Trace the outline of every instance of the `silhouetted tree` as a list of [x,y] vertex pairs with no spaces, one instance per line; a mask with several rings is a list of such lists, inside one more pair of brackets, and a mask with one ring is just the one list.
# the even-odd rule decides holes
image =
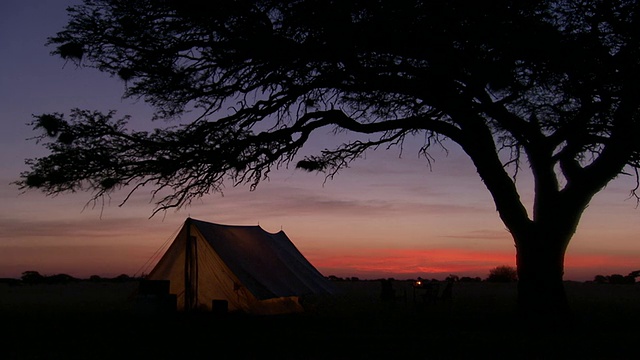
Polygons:
[[[115,114],[73,109],[69,116],[57,113],[36,115],[32,126],[44,130],[40,139],[52,154],[27,161],[31,170],[22,174],[18,185],[52,194],[82,190],[94,191],[94,200],[122,187],[132,192],[143,186],[154,186],[158,211],[188,204],[192,199],[221,190],[224,181],[254,186],[267,177],[271,168],[295,162],[297,167],[309,171],[324,171],[330,177],[372,148],[401,146],[408,136],[425,139],[421,151],[429,160],[429,149],[453,141],[469,156],[515,242],[521,309],[551,314],[568,311],[563,281],[565,251],[583,213],[593,196],[619,175],[639,167],[640,42],[638,1],[625,0],[591,0],[522,1],[516,0],[455,1],[264,0],[203,2],[190,0],[88,0],[69,9],[70,20],[63,30],[49,40],[56,54],[83,67],[92,67],[125,80],[125,97],[144,99],[157,109],[155,119],[190,117],[186,124],[149,131],[127,130],[127,118],[116,119]],[[296,155],[314,131],[325,128],[354,133],[354,140],[302,159]],[[516,174],[530,169],[536,188],[531,212],[524,206],[515,184]]]
[[518,280],[518,274],[516,269],[510,266],[502,265],[504,266],[498,266],[490,270],[487,279],[488,282],[514,282]]
[[114,278],[113,280],[117,282],[125,282],[130,281],[133,279],[129,276],[130,275],[122,274]]
[[41,283],[44,281],[45,277],[38,272],[36,271],[26,271],[21,274],[21,279],[23,283],[30,284],[34,284]]
[[596,275],[593,281],[597,283],[620,284],[633,284],[637,281],[635,279],[638,275],[638,271],[634,271],[625,276],[620,274],[613,274],[606,276],[600,275]]
[[611,284],[622,284],[629,283],[629,282],[626,277],[620,274],[613,274],[609,276],[608,277],[608,282]]
[[602,275],[596,275],[594,278],[594,282],[597,283],[603,284],[608,282],[608,280],[606,276]]
[[634,284],[635,282],[635,278],[629,275],[625,276],[620,274],[613,274],[609,276],[609,282],[613,284]]
[[460,277],[456,275],[452,274],[451,274],[445,278],[445,281],[453,282],[457,282],[460,281]]

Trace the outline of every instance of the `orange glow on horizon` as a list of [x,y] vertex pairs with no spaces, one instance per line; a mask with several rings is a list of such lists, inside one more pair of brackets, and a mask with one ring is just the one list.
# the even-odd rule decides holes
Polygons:
[[515,266],[515,253],[500,251],[473,251],[461,249],[354,249],[352,250],[342,250],[341,255],[313,253],[308,256],[311,262],[322,272],[326,275],[333,275],[343,277],[349,277],[353,276],[365,279],[390,277],[407,278],[438,278],[452,274],[463,276],[484,276],[490,268],[500,265],[508,265]]
[[[393,277],[401,279],[416,278],[435,278],[442,279],[449,275],[465,276],[486,278],[490,269],[502,265],[515,266],[515,252],[456,249],[343,249],[340,254],[315,252],[307,257],[326,276],[332,275],[340,277],[357,277],[363,279],[372,279]],[[607,275],[618,273],[626,276],[629,272],[640,268],[637,256],[633,255],[589,254],[567,254],[565,261],[565,280],[572,280],[581,281],[592,280],[598,274]]]
[[[363,279],[395,278],[400,279],[432,278],[443,279],[450,275],[486,278],[490,269],[502,265],[515,266],[515,251],[495,250],[475,250],[455,248],[413,249],[380,248],[374,249],[351,248],[319,248],[303,251],[305,257],[325,276],[356,277]],[[157,253],[155,248],[136,244],[114,245],[96,246],[17,246],[3,247],[0,257],[2,277],[19,277],[22,272],[34,270],[46,275],[65,273],[81,278],[96,275],[108,277],[122,274],[137,275],[148,272],[163,253]],[[565,280],[587,281],[593,279],[596,275],[627,274],[632,271],[640,269],[640,264],[635,253],[617,254],[598,254],[577,252],[567,254],[565,261]]]

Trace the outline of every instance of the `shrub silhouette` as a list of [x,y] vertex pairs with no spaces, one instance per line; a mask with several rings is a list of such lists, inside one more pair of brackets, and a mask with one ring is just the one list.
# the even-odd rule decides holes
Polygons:
[[57,274],[49,276],[44,277],[45,282],[47,283],[54,284],[58,284],[63,283],[61,284],[77,281],[79,280],[77,279],[72,276],[67,274],[61,273],[62,274]]
[[22,273],[21,280],[26,284],[35,284],[43,282],[45,277],[38,272],[36,271],[26,271]]
[[503,265],[497,267],[490,270],[489,275],[487,279],[488,282],[514,282],[518,280],[516,268],[509,266]]
[[603,284],[635,284],[635,279],[638,275],[640,271],[633,271],[626,276],[619,274],[613,274],[605,276],[606,275],[595,275],[593,282]]

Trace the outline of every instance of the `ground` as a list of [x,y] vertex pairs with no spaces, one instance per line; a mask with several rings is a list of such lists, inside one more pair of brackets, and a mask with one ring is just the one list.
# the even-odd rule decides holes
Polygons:
[[232,314],[222,316],[204,313],[195,315],[177,314],[154,315],[136,311],[134,304],[137,282],[95,283],[86,282],[52,285],[0,285],[0,316],[3,326],[1,359],[113,359],[118,358],[171,359],[229,358],[240,359],[391,359],[410,358],[443,359],[636,359],[640,314],[640,285],[626,285],[567,283],[567,291],[576,319],[569,327],[543,330],[525,328],[515,315],[516,284],[455,283],[451,300],[422,305],[419,295],[415,299],[409,282],[395,281],[396,301],[388,304],[380,300],[381,284],[377,281],[334,282],[339,293],[335,297],[307,302],[309,312],[304,314],[260,317]]

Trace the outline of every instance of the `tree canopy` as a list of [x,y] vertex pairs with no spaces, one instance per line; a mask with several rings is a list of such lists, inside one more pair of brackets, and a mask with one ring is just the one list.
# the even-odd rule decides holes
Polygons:
[[[497,210],[516,242],[520,283],[549,284],[549,272],[561,280],[564,252],[590,199],[615,177],[628,172],[637,175],[640,145],[638,141],[640,92],[639,4],[630,0],[485,1],[297,0],[219,1],[211,4],[188,0],[85,0],[83,4],[69,8],[70,20],[63,30],[49,39],[53,53],[80,66],[94,68],[124,80],[126,97],[142,99],[156,108],[155,119],[188,119],[186,124],[146,132],[127,129],[127,118],[88,110],[74,110],[69,114],[36,114],[32,126],[45,130],[40,139],[52,154],[28,161],[29,168],[18,183],[24,188],[38,188],[49,194],[90,189],[96,197],[124,187],[149,185],[171,193],[158,199],[158,210],[182,206],[194,198],[220,190],[224,181],[255,186],[275,167],[294,162],[298,168],[334,174],[367,151],[378,147],[401,146],[406,137],[424,137],[423,153],[447,140],[457,143],[471,159],[496,204]],[[301,159],[298,153],[315,129],[328,128],[362,135],[355,140]],[[526,168],[532,172],[536,188],[532,215],[528,213],[519,196],[513,177]],[[523,268],[537,268],[527,275]],[[538,254],[531,261],[525,254]]]
[[[571,1],[541,2],[493,1],[376,2],[364,1],[230,1],[207,5],[191,1],[89,1],[69,9],[71,19],[65,29],[49,40],[56,54],[83,67],[93,67],[126,80],[126,97],[142,98],[157,108],[156,118],[174,118],[197,111],[190,125],[147,132],[126,131],[126,119],[114,120],[114,114],[75,110],[68,119],[61,114],[37,115],[33,124],[57,140],[47,144],[53,155],[29,162],[33,171],[23,174],[22,186],[41,188],[50,193],[89,188],[101,195],[120,186],[142,183],[171,188],[174,193],[158,202],[162,208],[179,206],[193,197],[218,190],[224,178],[257,184],[273,165],[291,161],[314,129],[329,126],[372,135],[368,141],[358,140],[296,163],[303,169],[336,171],[371,148],[384,144],[401,144],[406,135],[426,135],[425,149],[446,137],[460,144],[468,152],[507,150],[510,162],[519,162],[524,152],[545,189],[559,191],[557,176],[564,177],[566,192],[599,190],[626,165],[637,167],[636,126],[637,36],[633,26],[637,14],[635,1]],[[491,154],[493,176],[507,183],[503,173],[504,163]],[[586,188],[575,186],[591,178]]]

